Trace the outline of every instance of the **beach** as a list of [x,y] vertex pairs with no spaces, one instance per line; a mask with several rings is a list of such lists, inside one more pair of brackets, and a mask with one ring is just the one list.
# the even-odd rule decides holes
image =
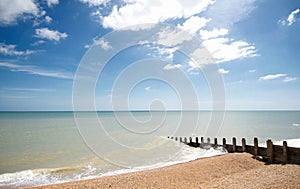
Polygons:
[[247,153],[231,153],[223,155],[207,158],[203,158],[188,162],[155,169],[148,170],[111,176],[107,176],[94,179],[78,181],[52,185],[33,187],[31,188],[43,188],[47,189],[54,188],[300,188],[300,166],[291,164],[281,165],[283,164],[273,164],[269,165],[265,163],[252,158],[252,155]]

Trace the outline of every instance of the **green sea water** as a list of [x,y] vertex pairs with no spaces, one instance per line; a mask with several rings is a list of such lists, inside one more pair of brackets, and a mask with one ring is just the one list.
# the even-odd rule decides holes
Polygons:
[[148,169],[191,160],[197,158],[224,153],[223,149],[215,150],[194,149],[167,139],[166,136],[195,136],[218,137],[219,141],[225,136],[229,142],[234,135],[238,140],[245,136],[248,143],[252,143],[254,137],[258,137],[260,143],[264,143],[268,138],[274,141],[288,140],[288,145],[299,145],[300,131],[300,111],[252,111],[206,112],[187,111],[153,112],[142,111],[138,112],[14,112],[0,112],[0,186],[31,186],[92,178],[101,176]]

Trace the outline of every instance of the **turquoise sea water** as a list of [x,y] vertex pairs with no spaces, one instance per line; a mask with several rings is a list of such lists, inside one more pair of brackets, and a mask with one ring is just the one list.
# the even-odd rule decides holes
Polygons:
[[223,118],[223,112],[181,112],[177,111],[163,112],[140,112],[29,112],[0,112],[0,186],[30,186],[84,179],[147,169],[158,167],[191,160],[196,158],[225,153],[222,149],[212,150],[194,149],[167,139],[166,136],[195,136],[216,137],[220,140],[225,136],[229,142],[234,135],[239,140],[244,136],[248,143],[252,143],[253,137],[258,137],[261,144],[270,138],[274,141],[288,140],[288,145],[299,145],[300,131],[300,111],[226,111]]

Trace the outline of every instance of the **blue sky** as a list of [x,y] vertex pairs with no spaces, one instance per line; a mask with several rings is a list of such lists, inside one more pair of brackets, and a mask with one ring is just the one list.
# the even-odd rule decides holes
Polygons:
[[[201,42],[213,60],[213,66],[217,67],[216,73],[223,78],[221,85],[225,88],[224,95],[225,110],[300,110],[300,55],[299,51],[300,39],[300,3],[295,0],[260,0],[247,0],[243,1],[233,0],[224,1],[218,0],[159,0],[155,1],[147,0],[74,0],[70,1],[48,0],[35,1],[31,0],[1,0],[0,8],[0,110],[73,110],[74,80],[80,64],[87,58],[83,56],[97,46],[101,46],[103,51],[98,56],[118,46],[117,42],[127,38],[134,40],[136,30],[143,32],[143,28],[134,28],[127,34],[117,33],[118,37],[105,42],[104,37],[115,31],[124,31],[124,27],[128,27],[138,24],[169,24],[175,27],[164,37],[171,38],[174,33],[173,42],[185,37],[184,35],[175,36],[174,28],[187,32]],[[94,105],[97,110],[124,109],[138,109],[182,109],[182,102],[187,109],[194,109],[193,103],[199,104],[198,109],[212,109],[215,98],[212,84],[205,70],[211,65],[204,65],[191,61],[190,57],[181,53],[178,46],[172,44],[168,47],[144,43],[139,44],[116,54],[106,65],[100,74],[94,87]],[[189,86],[188,81],[178,79],[178,74],[187,78],[192,85],[197,98],[195,103],[194,95],[184,88]],[[124,86],[134,79],[140,79],[126,90]],[[158,74],[154,77],[148,77],[149,73]],[[158,78],[169,77],[167,82]],[[81,96],[82,100],[87,96]]]

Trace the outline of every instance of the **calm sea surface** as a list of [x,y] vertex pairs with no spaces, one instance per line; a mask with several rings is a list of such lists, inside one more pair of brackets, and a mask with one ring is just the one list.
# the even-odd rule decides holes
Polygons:
[[195,136],[216,137],[220,140],[225,136],[229,142],[234,135],[239,141],[244,136],[248,143],[253,143],[253,137],[258,137],[262,145],[269,138],[276,141],[288,140],[288,145],[298,146],[300,135],[300,111],[239,111],[219,112],[183,112],[172,111],[168,112],[56,112],[0,112],[0,186],[32,186],[78,180],[154,168],[203,157],[225,153],[222,148],[208,150],[191,148],[167,139],[166,136]]

